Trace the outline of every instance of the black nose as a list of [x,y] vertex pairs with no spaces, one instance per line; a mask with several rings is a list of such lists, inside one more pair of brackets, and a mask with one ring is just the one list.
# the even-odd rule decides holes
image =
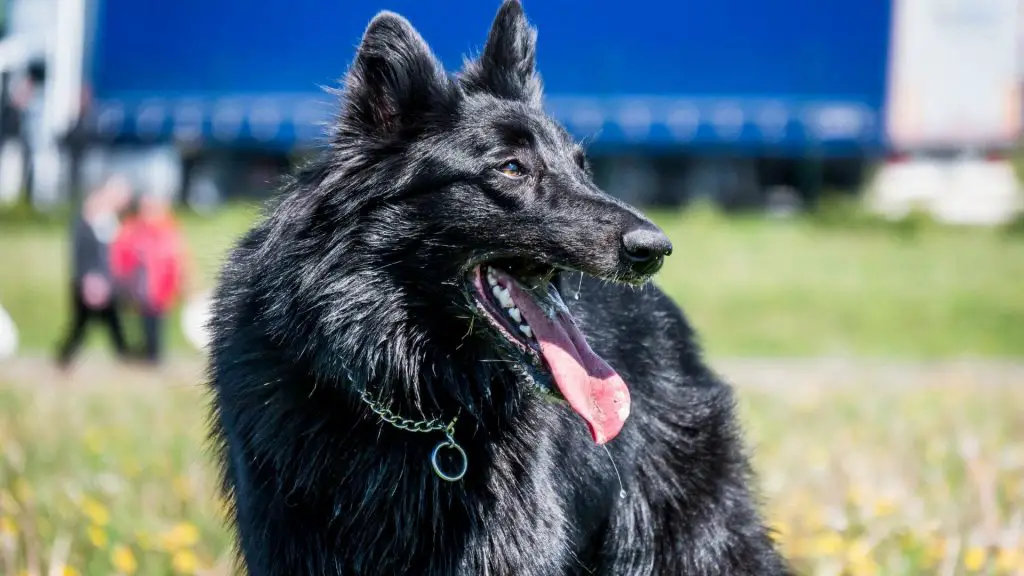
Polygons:
[[672,253],[672,243],[665,234],[656,228],[646,226],[631,230],[623,235],[622,239],[623,251],[630,266],[637,274],[652,274],[658,271],[662,265],[665,257]]

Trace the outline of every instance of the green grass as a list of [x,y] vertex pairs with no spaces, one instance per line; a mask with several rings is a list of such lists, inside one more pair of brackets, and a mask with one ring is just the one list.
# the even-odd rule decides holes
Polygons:
[[[820,368],[783,364],[782,371],[794,377],[783,386],[770,385],[770,374],[715,365],[752,386],[740,389],[741,409],[769,520],[781,533],[782,548],[804,574],[894,575],[951,574],[1009,575],[1024,572],[1024,390],[1019,386],[1020,368],[999,369],[905,366],[884,368],[852,363],[836,375]],[[166,374],[135,373],[94,359],[71,381],[57,381],[45,364],[25,360],[0,379],[0,574],[14,574],[35,564],[44,575],[51,562],[68,564],[71,574],[105,575],[134,564],[139,575],[193,573],[193,569],[212,568],[208,574],[228,574],[231,539],[221,519],[222,506],[215,492],[216,477],[203,443],[205,427],[204,402],[197,387],[199,362],[182,363]]]
[[[937,357],[960,356],[1016,357],[1024,354],[1024,234],[1020,226],[1002,229],[959,229],[935,225],[918,218],[895,224],[880,223],[846,207],[826,209],[815,216],[777,222],[756,216],[726,217],[705,209],[653,215],[673,239],[676,250],[656,280],[686,309],[713,355]],[[67,320],[66,256],[68,243],[63,222],[7,217],[0,220],[0,303],[12,314],[22,333],[23,347],[30,351],[51,350]],[[226,248],[247,228],[259,210],[253,206],[235,206],[210,218],[188,215],[182,219],[195,259],[196,287],[210,286]],[[170,340],[176,348],[186,348],[175,321]]]
[[999,229],[955,229],[918,221],[888,225],[866,220],[839,220],[827,215],[777,223],[754,216],[727,219],[708,211],[697,211],[684,217],[665,216],[659,219],[673,239],[676,250],[657,280],[686,310],[713,353],[725,355],[850,355],[891,357],[1016,356],[1024,355],[1024,294],[1019,279],[1024,277],[1024,237]]
[[[725,217],[705,209],[653,215],[673,239],[676,250],[657,280],[688,312],[712,356],[843,356],[859,358],[843,365],[806,370],[786,361],[777,371],[726,365],[729,380],[740,383],[741,408],[769,517],[779,530],[786,553],[804,574],[1024,574],[1024,396],[1021,369],[914,365],[882,370],[863,358],[1024,357],[1024,224],[996,230],[944,228],[917,217],[901,223],[884,223],[845,207],[830,206],[814,216],[777,222],[754,216]],[[196,384],[202,377],[198,358],[172,363],[164,373],[135,372],[90,357],[72,381],[62,380],[43,360],[25,358],[0,365],[0,574],[44,574],[52,562],[68,564],[67,574],[141,574],[228,573],[231,539],[222,525],[213,471],[203,444],[206,412]],[[51,350],[67,320],[65,220],[0,213],[0,301],[18,323],[27,357]],[[225,251],[251,223],[257,207],[237,205],[212,217],[182,216],[195,262],[195,287],[210,286]],[[171,342],[182,352],[186,347],[175,322]],[[92,344],[106,345],[96,333]]]

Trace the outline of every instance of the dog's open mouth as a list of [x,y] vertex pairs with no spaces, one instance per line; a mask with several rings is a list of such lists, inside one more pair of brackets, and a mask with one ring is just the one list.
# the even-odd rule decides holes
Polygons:
[[476,266],[470,274],[476,302],[498,332],[530,358],[543,364],[557,387],[557,392],[540,386],[543,391],[561,397],[587,422],[595,443],[602,444],[614,438],[620,431],[630,411],[630,396],[624,381],[612,368],[591,349],[557,290],[550,282],[554,271],[542,267],[493,263]]

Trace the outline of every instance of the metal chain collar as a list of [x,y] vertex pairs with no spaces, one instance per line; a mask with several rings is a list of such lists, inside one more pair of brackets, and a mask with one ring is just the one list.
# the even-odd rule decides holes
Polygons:
[[[451,482],[460,480],[465,474],[468,467],[468,460],[465,451],[454,439],[454,430],[458,417],[453,418],[447,425],[437,419],[414,421],[400,416],[391,411],[389,407],[371,398],[368,392],[364,390],[361,394],[361,400],[377,415],[384,421],[396,428],[404,431],[421,433],[438,432],[444,433],[446,439],[435,446],[431,454],[430,461],[433,470],[441,479]],[[449,474],[443,471],[439,465],[438,458],[442,449],[454,450],[462,462],[455,474]]]

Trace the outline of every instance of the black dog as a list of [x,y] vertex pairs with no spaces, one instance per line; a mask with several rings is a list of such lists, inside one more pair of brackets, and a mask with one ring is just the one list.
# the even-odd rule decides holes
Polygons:
[[299,170],[274,210],[234,248],[215,296],[211,366],[214,432],[234,513],[241,558],[251,575],[461,574],[465,575],[771,575],[788,573],[757,513],[730,392],[703,363],[692,332],[676,305],[648,281],[673,248],[664,234],[636,210],[603,193],[591,182],[584,153],[541,109],[541,83],[534,69],[535,35],[516,0],[508,0],[500,9],[482,54],[455,76],[447,75],[411,24],[398,15],[381,12],[369,25],[348,75],[330,146],[319,159]]

